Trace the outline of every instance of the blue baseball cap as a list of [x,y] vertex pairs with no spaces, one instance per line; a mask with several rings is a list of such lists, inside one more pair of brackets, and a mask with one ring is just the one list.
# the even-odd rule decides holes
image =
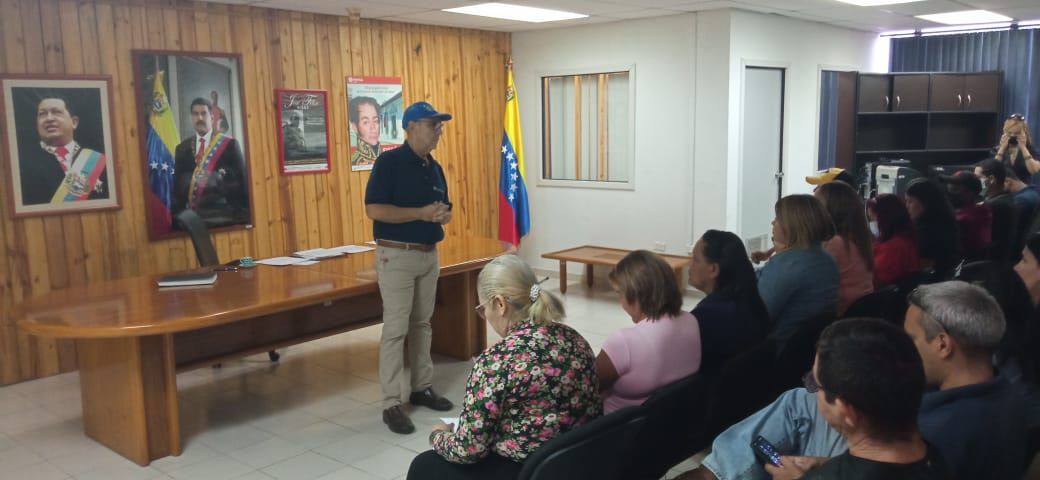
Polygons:
[[436,111],[432,105],[424,101],[420,101],[412,104],[405,109],[402,119],[402,128],[407,128],[410,122],[427,118],[431,118],[443,121],[452,120],[452,114]]

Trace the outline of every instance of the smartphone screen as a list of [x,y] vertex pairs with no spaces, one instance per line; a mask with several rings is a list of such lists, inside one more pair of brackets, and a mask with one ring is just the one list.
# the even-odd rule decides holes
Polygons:
[[769,463],[778,467],[782,466],[780,459],[780,454],[774,446],[767,440],[761,436],[756,436],[754,440],[751,443],[751,447],[754,452],[756,457],[763,463]]

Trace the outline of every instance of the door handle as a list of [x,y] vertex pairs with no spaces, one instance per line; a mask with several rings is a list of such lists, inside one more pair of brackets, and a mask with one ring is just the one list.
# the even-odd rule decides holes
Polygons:
[[901,104],[901,96],[898,95],[894,98],[896,98],[896,109],[899,109]]
[[967,104],[970,108],[972,102],[972,98],[971,94],[967,94]]
[[885,102],[885,107],[886,109],[890,108],[890,97],[887,95],[884,96]]
[[958,105],[959,107],[963,106],[963,101],[962,96],[959,92],[957,95],[958,101]]
[[774,178],[779,181],[779,180],[783,179],[784,175],[784,173],[782,172],[775,172],[774,174]]

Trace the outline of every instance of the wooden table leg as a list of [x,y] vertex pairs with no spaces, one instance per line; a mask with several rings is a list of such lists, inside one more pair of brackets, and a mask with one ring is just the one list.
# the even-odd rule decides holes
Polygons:
[[593,264],[586,264],[585,270],[586,282],[587,286],[591,288],[593,285]]
[[561,294],[565,294],[567,289],[567,268],[566,261],[562,260],[561,259],[559,268],[560,280],[560,288]]
[[146,466],[153,460],[170,455],[180,455],[181,450],[172,335],[154,335],[143,337],[77,340],[77,351],[81,385],[84,429],[86,435],[140,465]]
[[474,270],[443,276],[439,280],[437,294],[437,302],[431,322],[433,329],[431,351],[463,360],[468,360],[482,352],[486,347],[486,322],[478,317],[475,311],[478,301],[476,294],[476,281],[479,271]]

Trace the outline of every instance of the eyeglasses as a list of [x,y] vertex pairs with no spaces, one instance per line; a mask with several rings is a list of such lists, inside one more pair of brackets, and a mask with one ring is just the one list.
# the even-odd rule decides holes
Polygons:
[[486,320],[486,311],[485,313],[486,304],[492,300],[490,298],[489,300],[483,303],[478,305],[475,307],[475,311],[479,318],[483,319],[481,320]]
[[811,370],[802,377],[802,381],[805,388],[809,393],[815,393],[824,390],[822,386],[818,382],[815,377]]
[[418,121],[417,123],[421,124],[431,129],[431,130],[438,131],[443,129],[444,125],[443,121]]

